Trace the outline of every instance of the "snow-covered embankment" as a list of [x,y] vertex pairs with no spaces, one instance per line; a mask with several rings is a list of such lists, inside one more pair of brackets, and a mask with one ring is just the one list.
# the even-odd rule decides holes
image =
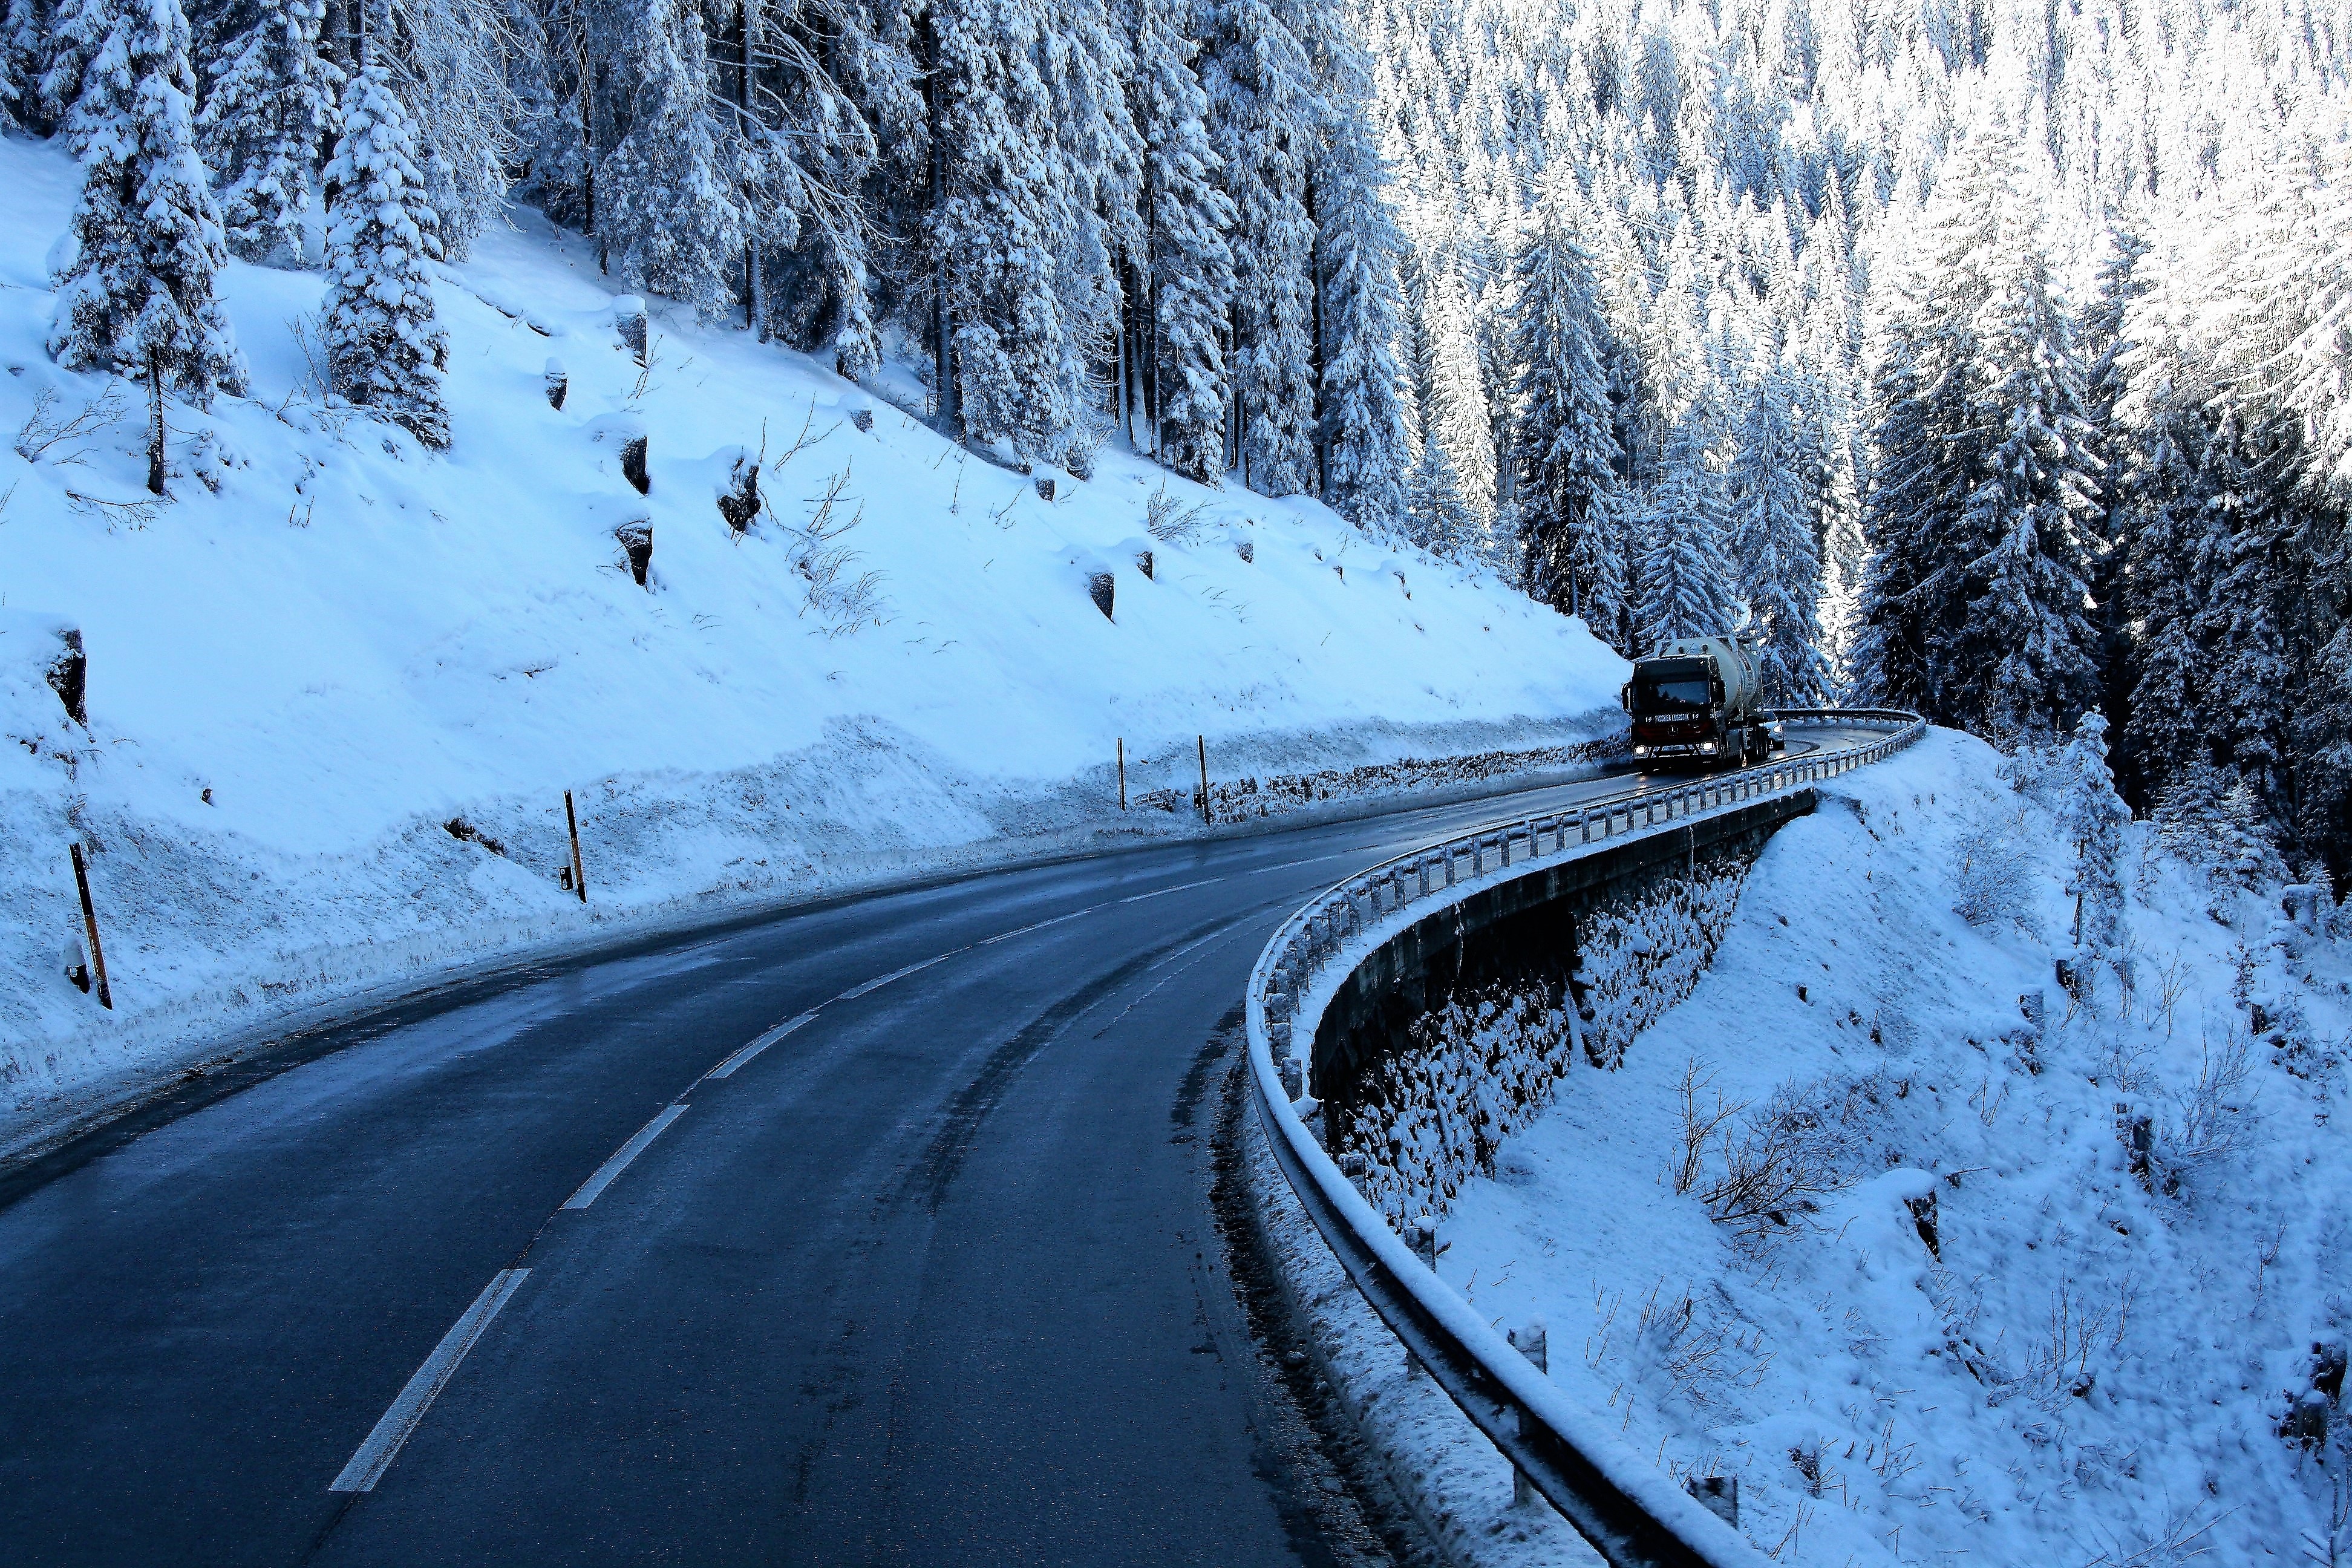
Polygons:
[[[522,214],[442,278],[454,447],[442,458],[317,395],[317,275],[231,266],[224,293],[254,381],[251,398],[172,410],[170,500],[149,503],[136,392],[58,370],[47,355],[50,244],[66,227],[76,173],[56,149],[0,141],[10,221],[0,234],[0,1120],[16,1129],[322,1001],[407,990],[460,968],[919,874],[1182,831],[1202,735],[1217,782],[1500,751],[1557,765],[1557,751],[1612,731],[1622,664],[1581,630],[1477,573],[1369,542],[1316,503],[1191,487],[1113,444],[1088,477],[1014,474],[960,453],[893,404],[919,406],[920,389],[899,369],[861,388],[794,354],[656,309],[646,365],[625,347],[593,257]],[[67,983],[63,951],[79,925],[67,846],[88,845],[118,1009],[109,1016]],[[79,631],[88,660],[87,727],[70,722],[47,678],[64,626]],[[592,898],[584,910],[562,886],[564,790],[577,801]],[[719,505],[757,464],[760,504],[739,531]],[[623,531],[651,529],[646,584],[635,581]],[[1443,784],[1410,770],[1364,774],[1370,789]],[[1118,813],[1114,757],[1123,741],[1136,812]]]

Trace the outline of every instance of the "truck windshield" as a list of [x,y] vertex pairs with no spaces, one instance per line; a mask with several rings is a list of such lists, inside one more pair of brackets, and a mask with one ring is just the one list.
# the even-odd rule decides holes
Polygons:
[[1633,679],[1633,709],[1639,712],[1704,710],[1709,706],[1711,696],[1710,670],[1703,660],[1676,660],[1638,668]]

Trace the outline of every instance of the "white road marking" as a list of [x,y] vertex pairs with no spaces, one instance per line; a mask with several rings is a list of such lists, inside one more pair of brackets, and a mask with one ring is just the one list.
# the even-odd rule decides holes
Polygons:
[[372,1491],[483,1331],[530,1271],[527,1268],[512,1268],[499,1272],[456,1322],[399,1394],[328,1489],[332,1493]]
[[1226,879],[1221,877],[1215,877],[1193,882],[1163,889],[1118,900],[1118,903],[1127,904],[1171,893],[1221,882]]
[[686,1112],[688,1105],[673,1104],[667,1107],[602,1164],[562,1206],[562,1210],[583,1210],[590,1206],[606,1187],[672,1122]]
[[887,984],[940,963],[967,949],[959,949],[904,967],[866,982],[839,994],[835,1000],[848,1000],[861,997]]
[[1098,906],[1090,906],[1087,908],[1017,929],[977,942],[974,946],[986,946],[1073,920],[1090,912]]
[[732,1054],[705,1076],[713,1079],[725,1079],[766,1048],[808,1023],[817,1015],[811,1010],[775,1026]]
[[1359,847],[1253,869],[1249,874],[1263,874],[1360,854],[1370,853],[1381,846],[1367,846]]

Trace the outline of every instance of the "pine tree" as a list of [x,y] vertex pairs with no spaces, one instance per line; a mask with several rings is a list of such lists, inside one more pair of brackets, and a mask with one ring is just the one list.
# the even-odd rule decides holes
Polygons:
[[1672,639],[1724,634],[1731,626],[1732,572],[1727,556],[1719,478],[1709,468],[1700,415],[1694,411],[1677,421],[1668,437],[1658,480],[1642,499],[1633,521],[1640,560],[1638,627],[1641,651]]
[[2083,713],[2062,755],[2058,826],[2074,851],[2074,883],[2080,912],[2079,951],[2096,956],[2111,956],[2118,947],[2125,900],[2121,871],[2122,834],[2131,813],[2115,789],[2105,748],[2106,719],[2092,710]]
[[250,261],[299,266],[305,254],[304,222],[318,194],[316,173],[322,150],[331,145],[338,124],[337,99],[344,73],[319,53],[319,35],[326,13],[322,0],[260,0],[254,25],[230,42],[197,121],[201,147],[219,180],[223,223],[229,249]]
[[751,229],[742,201],[742,170],[735,140],[713,113],[702,24],[698,14],[671,0],[645,0],[637,8],[626,61],[635,87],[631,128],[603,162],[598,183],[604,198],[599,231],[612,249],[614,268],[632,287],[679,300],[707,321],[728,314]]
[[1594,299],[1590,257],[1565,226],[1565,193],[1554,193],[1533,217],[1514,263],[1510,352],[1519,369],[1514,393],[1508,464],[1515,477],[1518,540],[1528,593],[1561,611],[1582,616],[1597,634],[1608,638],[1624,617],[1625,571],[1609,508],[1619,486],[1620,448],[1598,340],[1605,333]]
[[1210,143],[1204,120],[1208,100],[1190,62],[1197,47],[1178,30],[1166,0],[1139,0],[1135,120],[1144,143],[1142,202],[1145,231],[1148,336],[1141,357],[1149,367],[1149,390],[1155,414],[1154,447],[1160,458],[1177,472],[1210,483],[1222,469],[1228,408],[1223,334],[1231,313],[1235,285],[1232,257],[1223,234],[1234,224],[1234,205],[1215,183],[1223,163]]
[[350,75],[341,107],[342,130],[324,179],[337,194],[328,212],[327,268],[330,281],[323,330],[330,381],[341,396],[409,430],[426,447],[446,448],[451,438],[442,389],[449,341],[437,321],[427,261],[439,259],[438,216],[429,203],[416,165],[414,131],[383,65],[366,65]]
[[1410,438],[1396,351],[1402,309],[1396,259],[1402,244],[1383,193],[1387,174],[1355,102],[1349,102],[1315,173],[1324,347],[1320,389],[1323,409],[1324,495],[1328,504],[1370,535],[1382,536],[1401,523],[1406,510],[1405,480]]
[[203,406],[217,390],[242,394],[247,373],[215,290],[215,276],[228,260],[217,215],[194,143],[187,25],[177,0],[83,0],[75,22],[79,36],[96,38],[66,126],[85,181],[72,221],[77,257],[57,292],[49,351],[69,368],[114,372],[160,392],[170,388]]

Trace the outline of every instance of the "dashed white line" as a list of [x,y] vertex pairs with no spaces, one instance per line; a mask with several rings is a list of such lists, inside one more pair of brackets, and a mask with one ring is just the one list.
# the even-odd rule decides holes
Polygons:
[[330,1492],[366,1492],[372,1490],[468,1352],[530,1270],[512,1268],[498,1274],[457,1321],[405,1385],[330,1487]]
[[1221,882],[1225,879],[1222,876],[1159,889],[1118,900],[1119,904],[1128,904],[1192,889]]
[[1084,909],[1002,933],[977,942],[974,946],[986,946],[1073,920],[1090,912],[1098,906],[1090,906]]
[[812,1010],[774,1026],[732,1054],[706,1075],[710,1079],[727,1079],[766,1048],[808,1023],[816,1016],[815,1011]]
[[861,997],[885,985],[938,963],[966,950],[960,949],[913,963],[898,970],[869,980],[839,994],[835,1000],[848,1000]]
[[1253,869],[1249,874],[1264,874],[1371,852],[1381,847],[1368,846]]
[[675,1103],[667,1107],[604,1163],[561,1207],[565,1210],[583,1210],[590,1206],[607,1186],[672,1122],[686,1112],[687,1105]]

